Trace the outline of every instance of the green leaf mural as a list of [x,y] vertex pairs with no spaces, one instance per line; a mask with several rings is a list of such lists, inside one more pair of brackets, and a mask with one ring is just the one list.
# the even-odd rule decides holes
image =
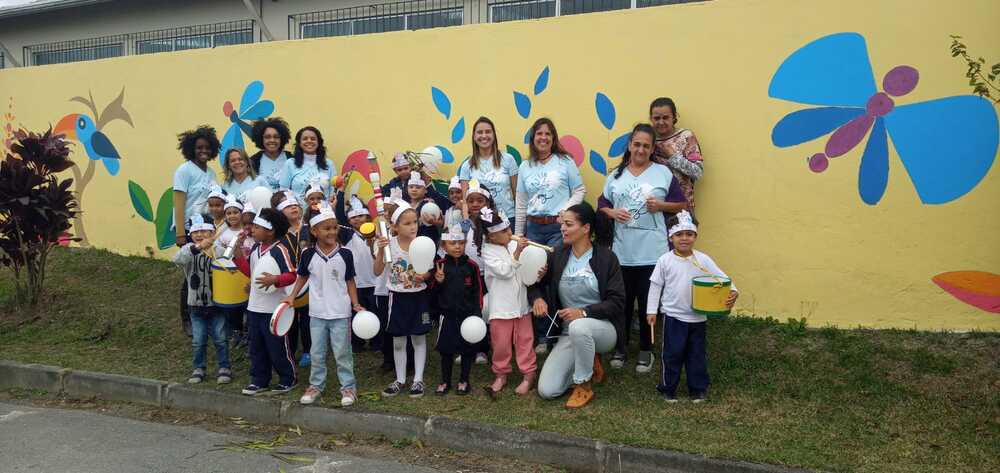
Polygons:
[[147,194],[143,188],[133,181],[129,180],[128,183],[128,188],[132,204],[138,215],[147,221],[154,222],[154,217],[152,208]]
[[129,195],[133,206],[138,215],[144,219],[154,224],[157,247],[162,250],[168,249],[175,244],[176,240],[175,234],[172,230],[173,208],[173,190],[168,187],[163,193],[158,201],[155,213],[153,211],[147,192],[138,184],[130,180],[128,184]]
[[173,217],[173,190],[169,186],[163,193],[160,198],[157,205],[155,224],[157,238],[159,249],[166,249],[174,245],[176,241],[175,233],[171,229]]

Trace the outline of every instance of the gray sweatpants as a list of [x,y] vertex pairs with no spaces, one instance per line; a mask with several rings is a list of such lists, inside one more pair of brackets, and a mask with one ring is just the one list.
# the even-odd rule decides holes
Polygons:
[[617,337],[615,327],[610,321],[590,318],[581,318],[571,322],[545,361],[539,377],[537,389],[540,397],[544,399],[554,399],[565,393],[572,384],[580,384],[588,381],[592,378],[595,353],[607,353],[615,348]]

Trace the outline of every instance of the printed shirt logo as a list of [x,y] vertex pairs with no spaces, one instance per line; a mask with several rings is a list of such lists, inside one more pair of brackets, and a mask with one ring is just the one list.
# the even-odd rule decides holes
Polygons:
[[660,230],[659,225],[660,219],[655,218],[648,211],[646,203],[646,199],[653,196],[655,188],[647,183],[631,182],[624,185],[624,189],[620,190],[616,190],[612,192],[614,201],[630,212],[631,220],[623,225],[627,228],[643,230]]
[[531,174],[526,181],[526,188],[531,196],[527,205],[527,210],[529,214],[536,215],[546,210],[549,201],[555,198],[555,190],[559,184],[559,173],[556,171],[544,171]]

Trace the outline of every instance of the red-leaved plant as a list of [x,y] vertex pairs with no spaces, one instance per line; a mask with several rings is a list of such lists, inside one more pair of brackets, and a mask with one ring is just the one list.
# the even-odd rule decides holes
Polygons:
[[46,265],[50,252],[66,235],[76,214],[77,202],[71,190],[73,179],[58,179],[57,174],[70,168],[74,163],[68,159],[69,151],[62,135],[53,135],[51,129],[41,135],[21,130],[14,132],[15,140],[6,156],[0,164],[0,263],[12,270],[15,281],[14,303],[18,305],[27,304],[34,306],[39,302],[43,289]]

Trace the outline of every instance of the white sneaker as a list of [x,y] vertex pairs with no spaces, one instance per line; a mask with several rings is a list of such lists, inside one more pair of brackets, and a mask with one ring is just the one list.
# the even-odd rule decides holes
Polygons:
[[487,359],[486,355],[483,353],[478,353],[476,356],[475,360],[475,364],[480,365],[486,364],[488,360]]
[[310,405],[314,403],[321,395],[321,391],[317,387],[310,385],[300,399],[300,403],[304,405]]
[[454,357],[454,363],[455,365],[459,365],[461,362],[461,355]]
[[635,368],[635,371],[640,374],[648,373],[651,369],[653,360],[651,352],[647,351],[641,351],[639,354],[637,364]]
[[341,391],[342,396],[341,403],[341,407],[347,407],[352,405],[356,402],[357,398],[356,391],[353,389],[345,389]]
[[546,343],[541,343],[536,346],[534,350],[537,356],[538,355],[543,355],[547,354],[548,350],[548,347]]

